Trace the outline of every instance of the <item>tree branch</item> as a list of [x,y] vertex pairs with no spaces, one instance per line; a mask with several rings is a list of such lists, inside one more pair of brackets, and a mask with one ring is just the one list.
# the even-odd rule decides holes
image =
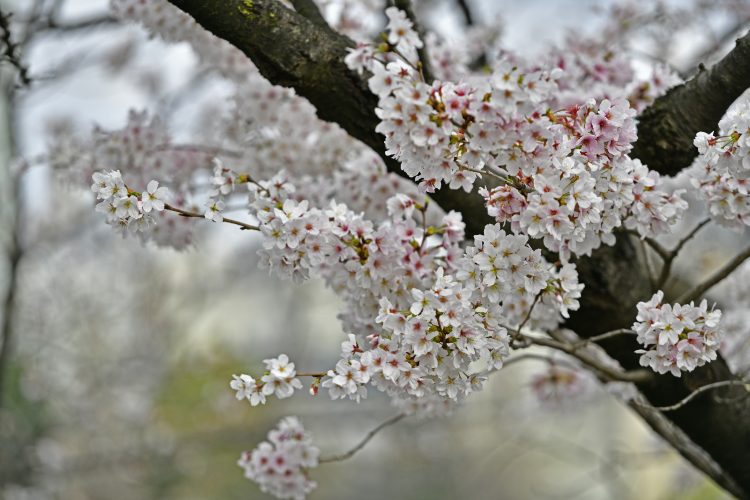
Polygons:
[[558,350],[576,358],[591,369],[599,374],[608,380],[625,382],[642,383],[652,380],[654,377],[654,373],[641,369],[624,372],[602,363],[594,357],[576,346],[567,344],[562,342],[541,337],[533,337],[524,335],[524,338],[528,340],[531,344],[547,347]]
[[573,345],[573,349],[579,349],[600,341],[621,335],[634,335],[636,334],[633,330],[625,328],[614,330],[590,337],[582,340]]
[[639,116],[638,139],[634,146],[632,156],[637,157],[652,169],[664,174],[673,175],[691,164],[698,152],[693,143],[696,133],[700,131],[710,132],[717,129],[719,121],[729,107],[750,85],[750,32],[737,40],[735,48],[708,71],[701,66],[698,74],[683,84],[672,89],[666,94],[658,99]]
[[683,68],[688,71],[687,75],[699,71],[700,65],[724,47],[735,37],[740,33],[742,29],[747,23],[747,18],[739,18],[729,27],[725,29],[722,33],[715,37],[714,41],[706,46],[687,63],[683,65]]
[[656,284],[656,289],[662,289],[669,278],[673,262],[685,244],[702,228],[712,221],[708,218],[702,221],[698,224],[684,237],[677,244],[663,259],[663,263],[659,278]]
[[26,65],[21,61],[20,50],[20,44],[15,42],[12,38],[10,28],[10,15],[0,9],[0,41],[5,46],[2,47],[3,53],[2,57],[17,69],[21,83],[26,86],[31,82]]
[[34,35],[47,32],[62,32],[69,33],[88,30],[103,27],[109,27],[119,25],[122,21],[107,13],[71,21],[58,21],[54,19],[50,19],[47,23],[35,27]]
[[707,291],[727,277],[750,257],[750,247],[736,256],[719,270],[703,282],[699,284],[692,289],[687,291],[677,298],[675,302],[683,304],[693,301],[699,298]]
[[330,29],[329,25],[323,16],[318,7],[313,0],[290,0],[296,11],[303,16],[317,25],[323,27]]
[[750,383],[745,381],[737,380],[727,380],[713,383],[702,386],[690,393],[690,394],[674,404],[664,406],[654,407],[646,403],[638,402],[639,405],[663,412],[675,411],[683,407],[699,395],[704,392],[716,389],[721,387],[725,387],[733,385],[743,386],[748,393],[744,397],[750,397]]
[[11,193],[11,199],[7,201],[13,211],[10,227],[10,242],[8,250],[8,271],[9,275],[6,294],[2,311],[2,321],[0,332],[0,409],[3,405],[6,386],[6,375],[9,369],[11,351],[13,343],[13,325],[16,312],[16,306],[18,283],[18,274],[23,254],[20,241],[21,221],[21,182],[22,172],[8,172],[12,182]]
[[367,433],[363,439],[356,445],[348,451],[342,454],[329,457],[324,457],[319,460],[319,464],[343,461],[349,458],[364,447],[379,431],[398,422],[407,416],[405,413],[400,413],[383,422]]
[[719,464],[704,450],[696,445],[682,430],[671,423],[662,413],[650,406],[643,396],[639,395],[628,405],[647,422],[652,428],[687,460],[697,468],[705,473],[723,488],[738,498],[747,498],[743,490],[731,476],[725,472]]
[[473,16],[470,8],[468,4],[467,0],[455,0],[463,16],[466,26],[472,26],[475,24]]
[[[205,215],[197,212],[193,212],[182,209],[166,204],[165,205],[164,209],[178,214],[183,217],[190,218],[206,219]],[[222,222],[235,225],[239,227],[243,230],[258,231],[260,227],[230,218],[222,217]]]

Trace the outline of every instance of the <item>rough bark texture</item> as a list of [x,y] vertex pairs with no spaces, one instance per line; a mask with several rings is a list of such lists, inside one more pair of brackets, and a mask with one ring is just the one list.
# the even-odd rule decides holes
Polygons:
[[[337,123],[351,135],[366,144],[383,157],[389,170],[401,174],[399,164],[384,155],[383,138],[374,131],[378,121],[374,111],[378,101],[362,79],[345,68],[343,59],[353,42],[326,27],[322,27],[273,0],[169,0],[191,15],[205,28],[236,46],[255,62],[262,74],[274,83],[293,88],[316,107],[320,118]],[[659,99],[641,117],[638,142],[633,154],[662,173],[673,173],[689,164],[696,152],[691,143],[697,131],[714,129],[725,110],[750,84],[750,38],[745,36],[732,53],[714,67]],[[580,259],[578,263],[581,280],[586,285],[580,310],[571,319],[569,326],[585,337],[632,325],[636,303],[651,296],[648,279],[638,261],[635,243],[630,237],[620,237],[616,246],[600,248],[591,258]],[[750,497],[750,398],[731,398],[741,393],[741,387],[704,393],[680,409],[665,415],[709,454],[740,487],[739,496]],[[651,403],[658,406],[674,403],[705,383],[733,378],[724,360],[719,360],[680,378],[661,376],[640,388]],[[469,234],[480,233],[490,220],[479,195],[444,189],[432,196],[445,210],[457,210],[463,214]],[[628,370],[638,365],[633,338],[614,338],[601,345]]]
[[639,140],[635,143],[633,154],[651,168],[665,174],[673,175],[691,164],[697,153],[692,141],[698,131],[712,132],[718,129],[718,123],[727,109],[750,85],[750,35],[737,39],[736,47],[719,62],[708,70],[701,66],[697,75],[685,83],[670,90],[667,95],[658,100],[640,115],[638,129]]

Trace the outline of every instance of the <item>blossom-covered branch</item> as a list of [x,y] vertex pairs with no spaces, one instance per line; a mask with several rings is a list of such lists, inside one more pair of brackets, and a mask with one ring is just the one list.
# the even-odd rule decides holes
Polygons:
[[712,391],[719,388],[731,386],[743,386],[747,394],[738,397],[750,397],[750,382],[738,380],[731,380],[712,383],[702,386],[692,392],[687,396],[676,403],[670,405],[655,407],[637,402],[635,403],[662,412],[668,412],[678,410],[701,394],[708,391]]

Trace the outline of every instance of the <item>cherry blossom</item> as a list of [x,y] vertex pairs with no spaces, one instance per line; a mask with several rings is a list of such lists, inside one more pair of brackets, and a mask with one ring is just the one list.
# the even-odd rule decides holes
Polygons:
[[[488,212],[502,222],[510,222],[514,232],[521,232],[543,240],[546,247],[566,258],[571,254],[588,255],[602,243],[614,244],[613,230],[624,225],[644,236],[660,234],[676,223],[686,208],[680,192],[667,193],[662,189],[658,175],[627,155],[636,139],[635,114],[625,97],[579,100],[561,96],[559,90],[567,73],[556,67],[546,71],[505,60],[497,63],[493,75],[484,81],[473,79],[460,84],[438,81],[427,84],[414,68],[420,67],[415,50],[422,45],[412,43],[412,51],[400,47],[384,54],[384,61],[373,52],[370,64],[361,62],[367,53],[361,45],[349,58],[353,69],[371,68],[373,75],[368,82],[372,91],[380,97],[378,115],[382,121],[375,130],[384,135],[388,154],[399,160],[404,171],[429,194],[447,183],[450,188],[471,191],[478,179],[499,179],[500,186],[480,189],[488,204]],[[407,39],[393,32],[402,26],[398,22],[389,27],[389,37],[404,45]],[[573,66],[585,64],[579,60]]]
[[748,175],[750,170],[750,97],[744,94],[729,110],[719,123],[719,134],[700,132],[696,135],[694,143],[700,154],[688,173],[693,186],[697,188],[700,195],[707,202],[709,211],[716,222],[740,231],[750,224],[750,200]]
[[277,428],[270,431],[268,435],[268,441],[263,441],[252,451],[243,453],[237,463],[244,471],[246,477],[257,483],[261,490],[281,499],[303,499],[318,485],[308,477],[308,471],[318,466],[319,449],[312,444],[312,439],[296,417],[286,417],[280,421]]
[[638,335],[638,342],[646,348],[636,352],[641,353],[640,363],[661,374],[668,373],[679,377],[683,371],[692,371],[696,368],[716,359],[721,339],[721,333],[718,327],[721,319],[721,311],[717,309],[708,309],[705,298],[697,307],[692,303],[685,305],[663,303],[664,293],[660,290],[647,302],[640,302],[637,306],[638,311],[637,322],[633,324],[633,329]]
[[[105,214],[107,222],[111,225],[137,233],[145,233],[156,222],[151,213],[161,212],[165,209],[164,200],[169,194],[168,189],[164,187],[158,188],[158,181],[149,181],[148,190],[142,195],[129,189],[124,182],[119,170],[105,172],[95,172],[92,177],[93,182],[91,189],[100,201],[96,206],[96,210]],[[141,196],[140,200],[137,195]]]
[[239,376],[233,374],[233,379],[230,383],[230,387],[237,392],[235,397],[239,400],[247,399],[252,406],[266,403],[266,396],[274,395],[281,400],[292,396],[295,390],[302,389],[302,383],[296,376],[295,364],[290,362],[287,355],[282,354],[276,358],[264,359],[266,372],[257,380],[249,375],[243,374]]
[[163,211],[165,206],[165,201],[168,194],[168,189],[165,187],[159,187],[158,181],[152,180],[147,184],[147,190],[142,193],[141,205],[143,212],[147,213],[151,212],[152,209],[156,211]]

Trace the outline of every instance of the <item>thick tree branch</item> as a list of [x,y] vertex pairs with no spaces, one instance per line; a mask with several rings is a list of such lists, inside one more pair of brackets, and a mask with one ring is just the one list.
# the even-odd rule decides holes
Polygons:
[[664,174],[673,175],[691,164],[697,153],[692,141],[698,131],[710,132],[717,129],[719,121],[729,107],[750,85],[750,33],[737,40],[735,48],[720,61],[709,70],[701,67],[697,75],[683,84],[672,89],[666,94],[658,99],[639,116],[638,133],[639,138],[634,147],[633,154],[652,169]]
[[290,0],[296,11],[314,23],[319,26],[328,28],[329,26],[327,22],[321,13],[318,7],[313,0]]
[[687,460],[710,477],[727,491],[739,498],[743,498],[743,489],[706,451],[695,444],[682,430],[671,423],[662,412],[650,406],[640,394],[628,405],[663,438]]

